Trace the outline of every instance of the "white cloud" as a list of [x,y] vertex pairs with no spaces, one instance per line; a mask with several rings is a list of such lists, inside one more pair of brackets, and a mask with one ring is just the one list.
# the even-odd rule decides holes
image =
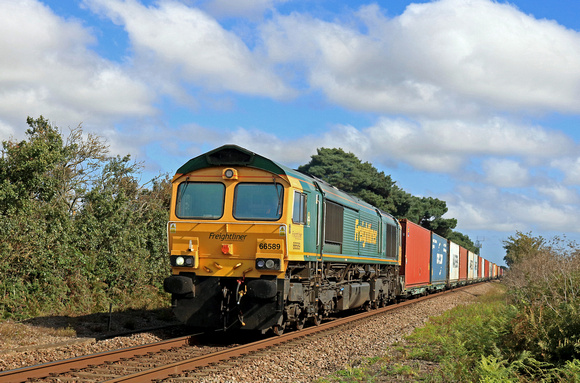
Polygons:
[[258,53],[251,51],[238,36],[222,27],[215,19],[199,9],[189,7],[179,2],[168,0],[161,1],[155,6],[147,7],[134,0],[121,1],[115,0],[86,0],[92,9],[103,12],[115,22],[124,26],[137,53],[137,65],[150,66],[159,82],[171,81],[174,87],[181,88],[177,83],[182,80],[215,92],[231,91],[243,94],[266,96],[278,99],[288,97],[294,94],[272,70]]
[[560,170],[564,175],[564,183],[570,185],[580,185],[580,157],[568,157],[564,156],[555,157],[551,162],[551,165],[555,168]]
[[375,158],[386,157],[407,163],[419,170],[453,173],[459,171],[473,158],[485,156],[508,157],[517,156],[534,160],[572,153],[578,147],[563,133],[550,132],[540,127],[521,125],[504,119],[494,118],[484,121],[454,120],[423,120],[417,121],[398,119],[382,118],[373,126],[364,130],[372,143],[372,151]]
[[528,170],[523,167],[522,164],[513,160],[493,158],[484,159],[482,166],[485,174],[485,182],[488,184],[499,187],[508,188],[512,188],[528,186],[531,180]]
[[[151,105],[153,98],[144,84],[130,76],[123,68],[98,56],[86,47],[94,42],[93,36],[77,21],[65,20],[57,16],[48,8],[36,0],[0,2],[0,35],[8,38],[0,38],[0,125],[24,128],[12,128],[17,139],[23,138],[27,116],[37,117],[42,115],[65,126],[75,126],[84,121],[100,122],[133,116],[151,115],[156,112]],[[3,132],[8,129],[1,129],[0,138],[7,139]]]
[[363,7],[358,15],[368,31],[364,33],[350,24],[323,21],[299,14],[277,17],[263,26],[262,35],[271,59],[281,63],[296,63],[303,66],[312,87],[322,90],[330,100],[348,108],[386,113],[408,113],[427,116],[464,116],[496,109],[507,111],[531,111],[538,113],[554,110],[580,112],[580,34],[550,21],[534,19],[510,5],[484,0],[441,0],[427,3],[410,5],[402,15],[391,19],[384,17],[377,5]]
[[572,188],[559,184],[553,184],[536,187],[540,193],[550,198],[551,203],[571,206],[572,205],[578,205],[580,202],[580,197],[577,191]]
[[465,186],[452,195],[445,196],[449,210],[448,216],[457,218],[463,230],[490,230],[509,233],[513,233],[517,230],[552,231],[580,233],[580,217],[576,214],[577,206],[560,204],[529,197],[522,194],[517,194],[502,192],[492,187],[469,187]]

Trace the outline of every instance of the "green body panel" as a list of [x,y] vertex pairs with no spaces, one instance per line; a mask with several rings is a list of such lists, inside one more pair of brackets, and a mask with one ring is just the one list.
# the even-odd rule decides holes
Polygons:
[[[327,184],[321,182],[317,184],[324,193],[324,198],[344,206],[343,229],[343,239],[342,246],[333,244],[324,243],[323,251],[325,260],[332,255],[337,255],[336,260],[344,262],[353,262],[374,263],[387,258],[386,250],[388,245],[386,231],[389,224],[399,232],[399,225],[396,219],[384,212],[380,212],[373,206],[355,197],[349,195]],[[340,258],[340,254],[350,257],[369,257],[376,258],[376,260],[361,260]],[[398,263],[398,256],[390,257],[389,263]],[[399,246],[397,236],[395,236],[395,248]]]
[[318,227],[320,217],[323,217],[318,210],[320,203],[317,206],[317,200],[322,201],[320,193],[315,188],[312,183],[300,181],[303,190],[307,195],[307,206],[308,218],[307,223],[304,227],[304,253],[313,253],[320,254],[320,239],[317,240],[317,235],[320,235],[321,232]]

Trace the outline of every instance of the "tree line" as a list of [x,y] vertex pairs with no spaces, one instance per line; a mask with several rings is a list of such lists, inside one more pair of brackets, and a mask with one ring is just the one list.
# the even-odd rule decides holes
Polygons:
[[[85,133],[80,125],[65,134],[43,117],[27,119],[26,139],[19,142],[12,140],[3,141],[0,162],[0,286],[0,318],[19,319],[41,315],[93,313],[106,310],[113,303],[117,309],[160,307],[167,304],[168,299],[162,288],[163,279],[170,273],[166,256],[166,226],[170,204],[171,181],[168,175],[162,175],[145,183],[141,182],[141,165],[131,160],[130,156],[111,156],[106,143],[101,137]],[[467,236],[452,230],[457,224],[457,219],[441,217],[448,211],[445,202],[434,198],[413,196],[399,188],[393,180],[367,162],[361,162],[354,154],[338,149],[321,148],[310,162],[299,169],[322,179],[399,218],[405,217],[473,251],[477,250]]]
[[420,197],[414,196],[400,188],[392,178],[376,168],[368,162],[363,162],[352,153],[348,153],[341,149],[319,148],[308,164],[299,167],[298,170],[321,179],[343,191],[359,198],[399,219],[406,218],[454,242],[475,253],[479,254],[479,250],[467,235],[453,230],[457,225],[457,218],[442,218],[448,210],[445,201],[430,197]]

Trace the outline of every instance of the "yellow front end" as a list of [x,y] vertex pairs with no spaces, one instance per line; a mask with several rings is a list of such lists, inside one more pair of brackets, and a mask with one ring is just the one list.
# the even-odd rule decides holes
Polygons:
[[[170,221],[169,226],[169,247],[173,265],[172,272],[177,275],[183,272],[194,272],[199,276],[229,277],[244,278],[259,278],[263,275],[274,275],[280,278],[284,277],[287,249],[286,233],[288,228],[285,224],[261,223],[238,223],[234,222],[222,223],[211,223],[191,221]],[[183,258],[179,266],[173,259]],[[192,259],[188,265],[184,263]]]
[[[287,240],[288,223],[285,200],[289,183],[286,179],[261,170],[244,167],[238,168],[216,167],[198,171],[194,173],[177,177],[173,182],[172,208],[168,228],[169,251],[172,258],[180,257],[191,257],[192,264],[174,265],[172,270],[173,275],[194,270],[197,275],[223,277],[236,277],[259,278],[262,274],[273,275],[283,278],[288,251]],[[179,186],[185,182],[215,184],[220,183],[224,185],[223,213],[219,218],[201,219],[197,217],[179,217],[177,207]],[[262,218],[258,210],[253,217],[237,217],[235,208],[236,188],[239,184],[248,185],[260,185],[267,187],[278,184],[282,200],[264,208],[279,209],[279,214],[264,213]],[[276,268],[272,267],[270,261],[267,266],[256,263],[258,259],[274,260]],[[229,171],[234,174],[229,179]]]
[[174,177],[170,219],[168,226],[168,242],[172,276],[165,280],[165,290],[172,294],[173,307],[178,319],[193,326],[228,328],[234,326],[261,330],[274,327],[282,321],[285,270],[288,263],[288,233],[291,215],[288,211],[291,183],[287,178],[262,170],[246,167],[210,167]]

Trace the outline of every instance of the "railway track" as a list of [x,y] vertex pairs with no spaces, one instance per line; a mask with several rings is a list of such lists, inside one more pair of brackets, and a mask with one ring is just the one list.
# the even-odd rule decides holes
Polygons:
[[350,326],[361,320],[446,294],[459,291],[474,285],[471,285],[406,301],[400,303],[334,320],[310,327],[269,338],[233,347],[229,346],[196,348],[192,346],[198,342],[196,334],[145,345],[106,352],[12,370],[0,372],[0,382],[23,382],[28,381],[51,382],[140,382],[170,380],[194,381],[196,375],[205,367],[215,365],[225,365],[225,368],[232,367],[228,363],[242,356],[259,354],[277,346],[292,347],[315,336],[326,336],[335,331],[340,331],[346,326]]

